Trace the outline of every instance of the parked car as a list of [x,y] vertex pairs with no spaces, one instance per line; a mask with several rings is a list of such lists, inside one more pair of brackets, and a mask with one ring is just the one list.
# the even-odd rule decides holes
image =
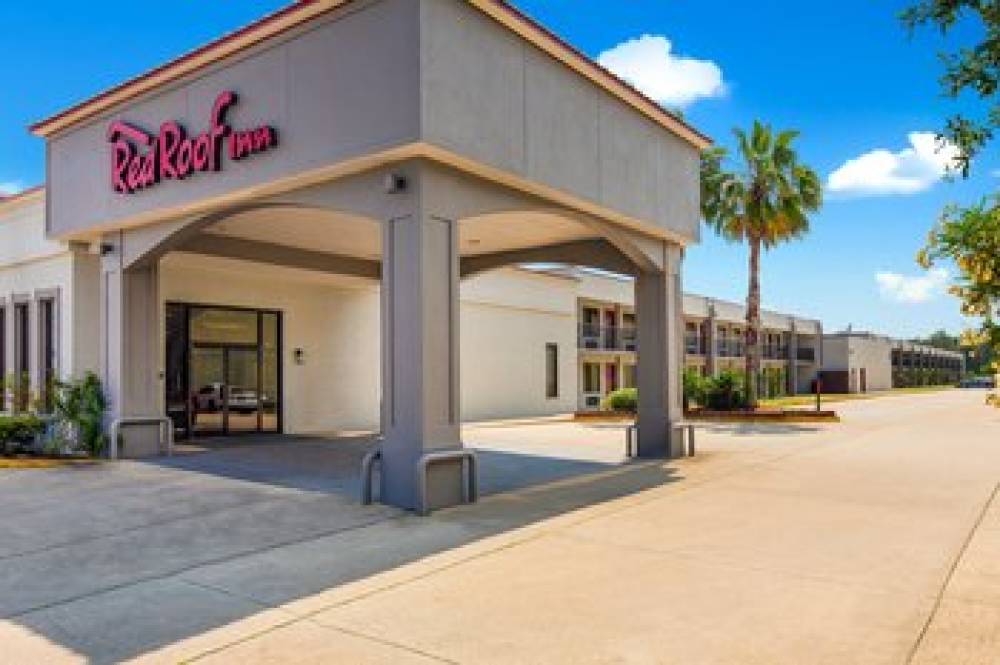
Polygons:
[[995,377],[987,376],[980,376],[978,377],[969,377],[960,381],[959,386],[961,388],[975,388],[996,389],[996,381]]
[[[269,402],[267,396],[262,396],[260,400],[255,389],[233,386],[226,386],[226,384],[215,382],[202,387],[195,395],[195,407],[198,412],[216,412],[222,409],[224,402],[230,412],[241,413],[253,413]],[[225,401],[222,396],[227,393]]]

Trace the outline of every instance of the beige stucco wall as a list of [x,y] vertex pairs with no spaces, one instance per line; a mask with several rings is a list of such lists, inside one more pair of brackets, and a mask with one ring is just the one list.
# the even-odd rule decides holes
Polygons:
[[[463,281],[461,289],[461,409],[463,419],[468,421],[566,413],[575,411],[577,399],[576,281],[504,268]],[[548,342],[558,344],[558,398],[546,398],[545,346]]]
[[[243,262],[172,253],[160,263],[160,300],[277,309],[284,313],[283,365],[285,430],[290,434],[378,428],[380,393],[380,295],[375,283],[286,269],[249,266]],[[577,389],[574,281],[505,268],[463,281],[461,295],[461,410],[463,421],[568,413],[575,409]],[[559,350],[559,397],[551,400],[545,396],[545,343],[556,343]],[[295,365],[292,352],[299,346],[305,353],[303,365]]]
[[[31,340],[30,345],[33,364],[31,370],[34,377],[34,363],[37,352],[37,310],[34,300],[36,292],[58,289],[60,296],[61,319],[70,321],[71,299],[64,296],[72,290],[72,256],[66,252],[60,254],[10,267],[0,266],[0,299],[4,300],[8,308],[8,317],[13,316],[10,306],[13,296],[30,298]],[[59,348],[59,368],[61,376],[65,377],[73,374],[72,329],[67,325],[60,325],[58,344]],[[13,360],[9,355],[7,361],[7,370],[11,372]],[[8,343],[8,350],[13,347]],[[8,331],[10,325],[8,318]]]
[[[96,371],[98,366],[97,311],[97,257],[82,251],[71,251],[66,244],[46,239],[44,229],[44,195],[30,194],[0,205],[0,300],[9,306],[14,297],[30,299],[31,366],[29,370],[34,378],[37,367],[38,351],[37,307],[34,301],[38,295],[57,295],[57,336],[59,376],[64,379],[79,375],[88,370]],[[12,351],[12,341],[8,339],[8,356]],[[12,368],[12,358],[8,357],[7,370]]]
[[860,392],[860,370],[865,368],[867,392],[892,389],[892,377],[891,354],[892,342],[887,338],[875,336],[828,336],[823,339],[823,370],[848,371],[849,392]]
[[[245,264],[237,261],[173,254],[160,261],[160,297],[162,302],[172,301],[276,309],[283,312],[283,373],[285,430],[290,433],[301,433],[378,428],[380,383],[379,326],[379,297],[376,289],[362,282],[327,278],[313,273]],[[304,350],[304,364],[295,364],[292,353],[296,347]]]

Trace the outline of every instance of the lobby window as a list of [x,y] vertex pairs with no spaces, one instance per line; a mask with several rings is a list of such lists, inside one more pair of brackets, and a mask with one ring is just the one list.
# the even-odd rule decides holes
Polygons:
[[547,343],[545,347],[546,373],[546,397],[551,399],[559,397],[558,374],[558,345],[554,343]]
[[600,386],[600,364],[596,363],[584,363],[583,368],[583,393],[599,393],[601,389]]
[[56,332],[57,328],[56,315],[56,304],[54,298],[43,298],[38,301],[40,365],[39,369],[41,398],[46,413],[51,412],[53,405],[53,390],[56,377]]
[[30,398],[30,381],[29,377],[30,365],[30,338],[29,307],[28,302],[15,303],[13,312],[14,316],[14,350],[13,383],[11,387],[14,409],[20,411],[27,410]]

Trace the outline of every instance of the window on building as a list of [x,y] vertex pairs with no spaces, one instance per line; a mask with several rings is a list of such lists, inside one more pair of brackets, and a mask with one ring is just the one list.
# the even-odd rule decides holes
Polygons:
[[686,322],[685,329],[685,350],[687,354],[697,354],[699,351],[699,345],[698,324],[695,322]]
[[14,309],[14,363],[13,372],[14,383],[12,390],[15,410],[26,410],[29,404],[30,394],[30,380],[29,376],[30,366],[30,336],[29,307],[28,303],[16,303]]
[[599,393],[601,380],[600,373],[600,364],[596,363],[584,363],[583,368],[583,389],[584,393]]
[[57,364],[56,353],[56,309],[55,300],[51,298],[45,298],[38,301],[40,365],[39,369],[41,401],[46,412],[51,412],[53,405],[53,390],[56,377],[56,368]]
[[559,396],[558,373],[559,368],[558,361],[558,345],[554,343],[547,343],[545,348],[546,360],[546,398],[556,398]]
[[591,307],[584,307],[582,311],[582,320],[580,323],[580,345],[589,348],[596,348],[600,345],[599,338],[601,334],[600,313],[598,309]]

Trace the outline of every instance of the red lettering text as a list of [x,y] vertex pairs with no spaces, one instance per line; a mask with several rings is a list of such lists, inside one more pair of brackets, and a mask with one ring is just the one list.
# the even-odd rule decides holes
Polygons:
[[155,185],[163,179],[183,179],[197,172],[218,171],[222,169],[223,143],[228,138],[228,153],[231,160],[237,161],[277,146],[277,133],[271,126],[262,126],[245,130],[232,130],[226,121],[227,110],[238,101],[235,93],[227,91],[217,96],[212,107],[209,129],[191,138],[180,124],[171,121],[163,123],[157,135],[153,136],[122,121],[115,121],[108,127],[108,139],[111,144],[111,186],[114,191],[127,194]]

